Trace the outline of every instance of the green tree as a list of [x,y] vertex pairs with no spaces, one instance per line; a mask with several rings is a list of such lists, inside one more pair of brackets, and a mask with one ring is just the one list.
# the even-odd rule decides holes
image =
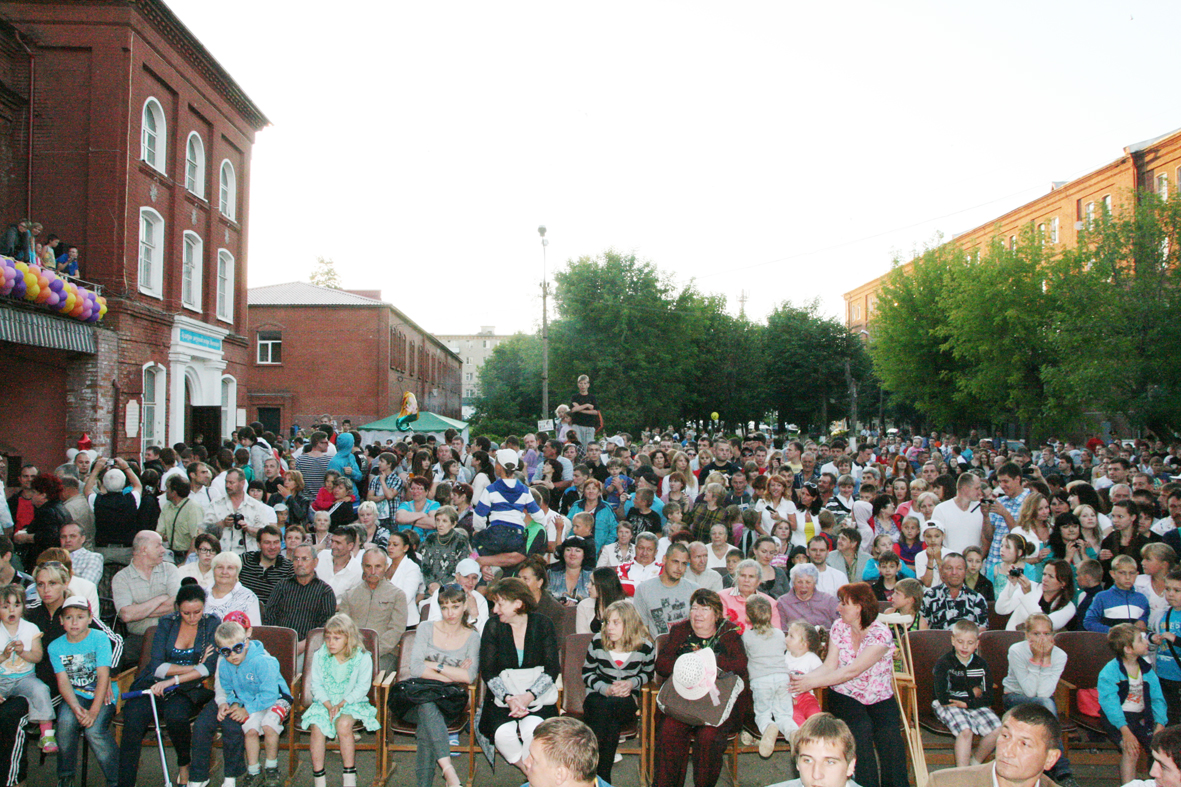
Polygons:
[[310,276],[310,283],[317,286],[325,287],[335,289],[342,289],[340,276],[332,259],[319,256],[316,260],[315,266]]

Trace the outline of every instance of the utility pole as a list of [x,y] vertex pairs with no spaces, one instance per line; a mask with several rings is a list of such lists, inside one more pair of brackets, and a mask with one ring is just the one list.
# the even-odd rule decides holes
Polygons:
[[548,366],[548,319],[547,304],[548,288],[546,254],[546,248],[549,242],[545,237],[547,228],[542,224],[538,229],[543,251],[543,280],[541,285],[542,293],[543,320],[542,327],[542,394],[541,419],[549,419],[548,379],[549,375]]
[[740,318],[745,318],[745,304],[748,299],[746,295],[744,290],[742,290],[738,299],[740,306]]

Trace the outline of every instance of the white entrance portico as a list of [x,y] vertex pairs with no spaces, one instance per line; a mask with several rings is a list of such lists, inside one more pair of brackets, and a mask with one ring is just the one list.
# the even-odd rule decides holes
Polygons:
[[[227,365],[223,355],[223,344],[230,331],[178,314],[174,318],[169,356],[170,379],[168,443],[191,442],[194,434],[203,433],[206,446],[215,446],[232,431],[236,406],[236,380],[224,374]],[[227,392],[229,417],[225,417]]]

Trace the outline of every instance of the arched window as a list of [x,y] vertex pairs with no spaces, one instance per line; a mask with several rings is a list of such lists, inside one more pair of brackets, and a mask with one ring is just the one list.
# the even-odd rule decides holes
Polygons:
[[205,155],[203,142],[199,134],[195,131],[190,133],[186,147],[186,157],[185,186],[188,191],[199,197],[204,198],[205,172]]
[[221,249],[218,253],[217,278],[217,300],[216,307],[217,317],[224,321],[233,323],[234,277],[234,258],[227,250]]
[[163,257],[165,224],[161,215],[151,208],[143,207],[140,211],[139,262],[139,278],[138,285],[141,292],[162,299]]
[[155,98],[149,97],[143,106],[141,129],[141,159],[154,168],[161,172],[165,172],[165,142],[167,138],[167,132],[165,115],[162,106]]
[[235,422],[236,406],[236,380],[231,376],[224,376],[221,382],[221,421],[222,439],[229,439],[236,426]]
[[141,415],[142,421],[141,441],[143,446],[161,445],[164,436],[166,369],[160,365],[148,363],[143,369],[143,390]]
[[220,168],[219,183],[219,211],[229,219],[235,219],[236,213],[236,175],[232,164],[227,160],[223,160]]
[[182,265],[182,304],[186,307],[196,311],[201,311],[202,295],[203,242],[197,234],[191,231],[185,231]]

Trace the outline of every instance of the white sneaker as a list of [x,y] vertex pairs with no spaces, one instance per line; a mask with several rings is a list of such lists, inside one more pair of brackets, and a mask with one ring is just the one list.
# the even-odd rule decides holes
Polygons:
[[777,726],[773,723],[769,723],[765,728],[762,734],[759,745],[759,753],[762,758],[770,758],[774,752],[774,748],[778,738],[779,732]]

